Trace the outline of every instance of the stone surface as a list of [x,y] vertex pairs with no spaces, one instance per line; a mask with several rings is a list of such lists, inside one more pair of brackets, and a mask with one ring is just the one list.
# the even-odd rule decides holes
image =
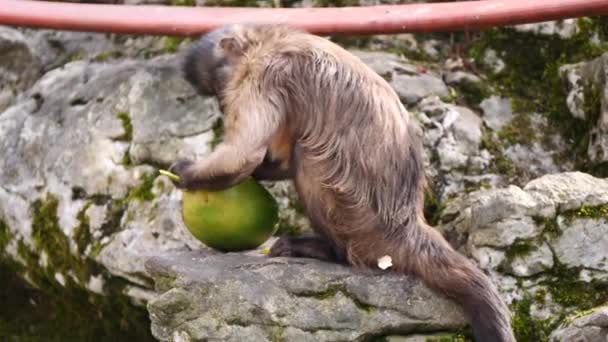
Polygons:
[[507,98],[503,98],[495,95],[493,95],[488,98],[483,100],[480,104],[480,107],[484,113],[482,117],[485,124],[493,130],[498,131],[513,119],[513,114],[511,100]]
[[[180,194],[168,180],[155,172],[178,157],[204,157],[220,137],[217,102],[196,96],[176,71],[174,54],[190,44],[189,39],[8,28],[0,29],[0,219],[10,230],[4,256],[29,268],[26,278],[32,281],[41,270],[51,286],[69,286],[71,281],[93,293],[105,294],[114,279],[127,284],[119,291],[141,305],[157,300],[145,261],[159,253],[205,248],[184,229],[179,212]],[[461,251],[477,262],[497,284],[505,300],[519,308],[529,299],[530,305],[523,312],[547,326],[555,319],[598,305],[588,294],[601,299],[608,283],[606,218],[580,215],[582,209],[608,203],[606,180],[579,173],[559,173],[577,168],[571,142],[557,135],[550,113],[520,113],[507,94],[493,73],[514,70],[503,50],[483,49],[471,69],[453,52],[458,49],[458,37],[403,34],[352,40],[361,49],[353,52],[391,84],[423,128],[424,160],[434,196],[428,197],[431,218],[441,223],[437,228]],[[357,335],[390,334],[393,340],[423,341],[451,328],[442,326],[444,311],[451,315],[450,307],[434,306],[438,298],[419,295],[417,305],[400,307],[377,304],[386,295],[360,289],[359,281],[377,285],[382,281],[325,266],[312,266],[315,274],[304,272],[310,261],[285,261],[285,266],[264,261],[261,270],[231,268],[233,279],[252,278],[251,272],[299,306],[302,293],[292,293],[298,282],[314,291],[306,303],[322,303],[315,311],[291,311],[287,317],[294,325],[275,330],[254,320],[251,312],[238,310],[238,294],[245,294],[244,303],[256,303],[249,287],[226,280],[226,288],[204,292],[204,288],[180,282],[174,289],[163,288],[165,298],[201,296],[203,303],[230,303],[229,309],[213,317],[200,306],[188,303],[191,314],[173,306],[163,313],[163,322],[170,320],[173,310],[188,330],[160,333],[177,341],[208,334],[243,340],[287,336],[295,340],[338,340]],[[579,139],[587,143],[587,158],[600,174],[607,157],[606,56],[560,68],[567,90],[565,104],[586,130]],[[309,228],[289,182],[264,183],[279,201],[281,231],[295,232]],[[544,23],[517,27],[539,35],[558,33],[568,37],[569,24]],[[34,204],[48,203],[50,198],[57,198],[56,222],[41,222]],[[478,105],[465,96],[471,84],[482,88],[470,95],[493,94]],[[226,258],[256,265],[259,255],[254,251]],[[328,317],[330,310],[339,314],[330,326],[315,330],[306,328]],[[432,329],[417,316],[406,310],[424,308],[427,321],[438,327]],[[332,282],[346,286],[344,291],[325,291]],[[158,3],[166,0],[125,0],[130,3]],[[287,312],[278,305],[264,310],[281,314]],[[399,295],[409,297],[409,279]],[[271,276],[272,272],[284,272],[280,282]],[[58,255],[55,241],[66,242]],[[313,2],[306,0],[294,6],[310,6]],[[41,226],[51,234],[41,239]],[[365,312],[368,307],[376,308],[374,316]],[[362,322],[361,328],[351,329],[353,322]],[[272,315],[273,323],[287,318]],[[567,286],[555,288],[561,278]],[[212,264],[219,267],[228,261],[216,261]],[[248,326],[238,326],[242,317]],[[526,131],[524,138],[514,133]],[[272,297],[262,290],[263,298]]]
[[599,218],[577,219],[561,219],[557,222],[562,233],[555,241],[551,243],[558,259],[565,265],[569,267],[580,267],[608,274],[608,214],[607,217]]
[[551,342],[601,342],[608,341],[608,307],[601,307],[593,310],[589,313],[584,314],[580,317],[575,318],[570,324],[555,331],[551,336]]
[[565,20],[549,21],[537,23],[514,25],[515,30],[522,32],[527,32],[540,35],[556,35],[561,37],[565,39],[570,38],[576,33],[578,29],[576,19],[563,19]]
[[349,267],[307,259],[281,258],[269,258],[262,256],[246,256],[239,254],[210,254],[198,252],[175,252],[153,257],[145,265],[155,280],[160,296],[149,302],[153,333],[158,340],[169,341],[177,335],[187,340],[218,339],[229,341],[270,341],[278,339],[305,341],[357,340],[391,334],[407,334],[424,331],[453,331],[464,325],[461,311],[456,305],[429,290],[414,279],[380,271],[357,271]]
[[[163,58],[146,62],[124,62],[113,64],[100,64],[76,61],[47,73],[31,87],[24,100],[4,112],[0,117],[0,128],[3,138],[0,142],[1,157],[0,162],[0,215],[10,228],[14,237],[31,244],[31,205],[36,201],[58,198],[57,219],[62,233],[73,238],[85,218],[88,222],[86,229],[92,238],[83,242],[83,255],[94,258],[112,273],[128,279],[144,288],[149,286],[149,278],[144,277],[143,258],[162,250],[188,246],[201,246],[185,231],[179,212],[179,192],[163,177],[157,178],[157,169],[148,165],[167,165],[177,156],[201,156],[207,153],[206,144],[213,134],[210,126],[218,112],[213,100],[196,97],[174,68],[174,60]],[[132,190],[149,186],[147,197],[121,202],[133,196]],[[203,135],[209,139],[188,140]]]
[[587,156],[589,160],[595,163],[603,163],[608,162],[608,92],[605,90],[607,86],[606,79],[608,72],[608,52],[594,60],[571,65],[565,65],[560,68],[560,73],[564,82],[568,84],[567,104],[570,111],[573,116],[588,121],[592,124],[589,133],[589,141],[587,151]]
[[425,68],[420,68],[393,54],[378,52],[362,51],[356,50],[352,52],[372,68],[377,73],[389,81],[403,102],[408,105],[412,105],[427,97],[434,95],[443,97],[448,95],[448,89],[446,85],[436,73]]
[[608,180],[579,172],[567,172],[540,177],[530,182],[522,188],[515,186],[499,189],[478,190],[456,201],[443,212],[450,217],[443,226],[444,233],[459,250],[470,256],[494,279],[507,303],[514,304],[529,301],[527,313],[532,319],[559,322],[558,316],[589,309],[591,304],[597,305],[606,300],[604,289],[608,286]]
[[32,84],[40,75],[41,69],[41,65],[30,44],[22,33],[12,28],[0,26],[0,113],[13,103],[18,93],[24,90]]

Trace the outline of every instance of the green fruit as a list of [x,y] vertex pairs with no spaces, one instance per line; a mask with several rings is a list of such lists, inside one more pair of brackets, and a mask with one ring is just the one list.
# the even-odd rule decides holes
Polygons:
[[277,231],[278,207],[273,196],[261,185],[250,177],[235,186],[221,191],[184,191],[182,198],[182,215],[184,223],[192,235],[209,247],[225,252],[254,249],[261,245]]

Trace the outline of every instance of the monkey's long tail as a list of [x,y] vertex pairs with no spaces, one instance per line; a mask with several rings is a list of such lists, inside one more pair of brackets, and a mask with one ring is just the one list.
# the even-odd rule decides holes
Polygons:
[[423,222],[419,222],[417,227],[420,234],[415,253],[409,264],[410,270],[419,277],[430,287],[444,294],[461,305],[472,326],[473,334],[476,342],[514,342],[515,338],[512,331],[509,311],[489,278],[468,259],[453,249],[437,231]]

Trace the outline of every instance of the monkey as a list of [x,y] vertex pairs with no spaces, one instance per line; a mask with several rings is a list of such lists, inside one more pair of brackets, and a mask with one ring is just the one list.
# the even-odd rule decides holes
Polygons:
[[182,75],[198,94],[217,98],[224,120],[224,138],[207,157],[200,160],[176,159],[168,169],[180,177],[175,186],[184,189],[222,190],[235,185],[249,177],[262,181],[291,180],[315,234],[296,237],[280,236],[270,249],[269,257],[301,257],[346,264],[361,268],[376,268],[378,259],[386,255],[392,258],[392,272],[414,275],[429,287],[460,305],[470,323],[475,341],[514,342],[510,313],[490,279],[468,259],[454,249],[437,230],[427,223],[423,214],[424,193],[427,186],[420,138],[415,123],[390,84],[356,56],[329,39],[283,24],[243,24],[224,25],[204,34],[185,53],[181,66]]

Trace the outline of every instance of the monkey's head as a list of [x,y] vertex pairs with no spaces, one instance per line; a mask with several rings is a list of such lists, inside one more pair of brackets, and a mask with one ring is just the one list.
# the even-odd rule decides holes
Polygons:
[[202,36],[198,42],[197,41],[185,57],[182,69],[184,74],[184,78],[197,89],[200,94],[206,96],[212,96],[219,95],[226,85],[234,68],[246,51],[248,45],[244,34],[246,30],[250,28],[249,25],[238,25],[234,24],[221,27]]

